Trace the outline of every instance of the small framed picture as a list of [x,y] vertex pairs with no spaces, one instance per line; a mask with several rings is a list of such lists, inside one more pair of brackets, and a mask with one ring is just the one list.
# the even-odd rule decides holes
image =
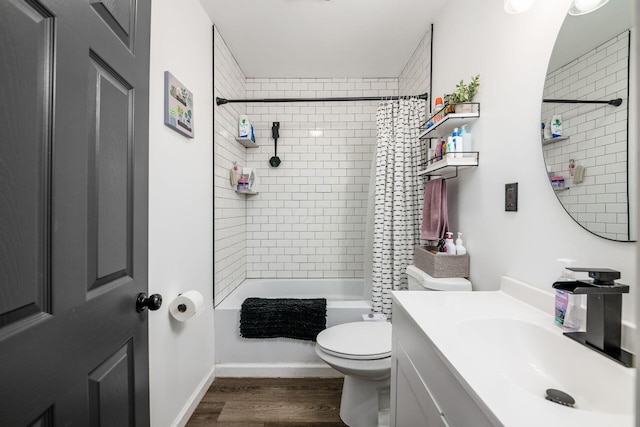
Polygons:
[[164,123],[171,128],[184,135],[190,138],[194,138],[194,122],[193,99],[193,94],[172,75],[169,71],[165,71],[165,94],[164,117]]
[[518,197],[518,183],[510,183],[505,185],[505,211],[517,211]]

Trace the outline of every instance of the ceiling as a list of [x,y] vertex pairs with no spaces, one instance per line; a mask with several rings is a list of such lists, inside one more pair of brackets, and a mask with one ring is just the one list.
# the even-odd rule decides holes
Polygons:
[[199,0],[228,46],[246,77],[261,78],[365,77],[398,77],[421,40],[448,0]]

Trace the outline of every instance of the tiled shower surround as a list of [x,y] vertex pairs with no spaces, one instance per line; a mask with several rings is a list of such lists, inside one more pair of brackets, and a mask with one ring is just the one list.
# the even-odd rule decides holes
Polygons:
[[[346,102],[251,104],[247,106],[247,113],[254,125],[259,149],[247,149],[247,166],[257,169],[260,195],[247,197],[247,278],[295,278],[362,277],[364,244],[371,162],[375,151],[377,101],[362,102]],[[276,98],[362,96],[395,95],[398,90],[398,79],[247,79],[247,98]],[[271,126],[274,121],[280,122],[277,153],[282,162],[278,168],[272,168],[267,161],[274,155],[274,141],[271,137]]]
[[[543,145],[544,156],[549,172],[565,177],[565,185],[571,188],[557,191],[557,195],[567,210],[580,224],[602,236],[617,240],[628,240],[628,201],[627,196],[628,172],[627,145],[628,61],[629,33],[625,32],[560,68],[549,73],[545,82],[544,99],[592,99],[596,100],[622,98],[624,103],[619,107],[595,104],[565,104],[543,103],[542,113],[545,120],[555,114],[562,114],[562,134],[570,139]],[[577,165],[585,166],[584,182],[573,185],[569,172],[569,163],[572,158]]]
[[[229,104],[215,108],[215,261],[214,274],[216,303],[221,300],[246,278],[330,278],[363,276],[364,244],[372,160],[375,152],[377,101],[319,102]],[[428,34],[423,40],[400,76],[387,78],[306,78],[269,79],[240,77],[239,68],[223,41],[216,32],[215,44],[215,95],[230,98],[301,98],[383,96],[425,93],[428,88]],[[229,187],[228,174],[235,160],[239,165],[255,168],[258,179],[258,195],[239,195]],[[255,128],[257,148],[245,148],[234,140],[238,115],[246,112]],[[282,162],[277,169],[267,163],[274,154],[274,141],[270,134],[273,121],[280,122],[277,153]]]

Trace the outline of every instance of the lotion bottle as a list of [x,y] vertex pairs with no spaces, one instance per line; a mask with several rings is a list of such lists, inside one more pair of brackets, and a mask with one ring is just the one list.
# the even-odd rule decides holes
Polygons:
[[456,247],[452,238],[452,232],[447,232],[446,234],[447,236],[445,242],[445,251],[447,255],[456,255]]
[[463,242],[461,237],[463,233],[459,232],[458,231],[458,236],[455,243],[456,254],[458,255],[462,255],[466,254],[466,249],[463,245]]

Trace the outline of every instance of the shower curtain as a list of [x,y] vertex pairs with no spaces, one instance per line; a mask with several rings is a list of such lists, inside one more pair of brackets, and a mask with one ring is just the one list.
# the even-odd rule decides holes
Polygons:
[[424,198],[424,179],[416,174],[423,163],[424,150],[419,139],[420,127],[425,122],[425,101],[416,99],[402,99],[380,103],[377,112],[377,130],[375,196],[372,275],[372,311],[390,316],[391,312],[391,290],[407,289],[406,265],[413,263],[414,245],[419,243],[420,237],[421,212]]

